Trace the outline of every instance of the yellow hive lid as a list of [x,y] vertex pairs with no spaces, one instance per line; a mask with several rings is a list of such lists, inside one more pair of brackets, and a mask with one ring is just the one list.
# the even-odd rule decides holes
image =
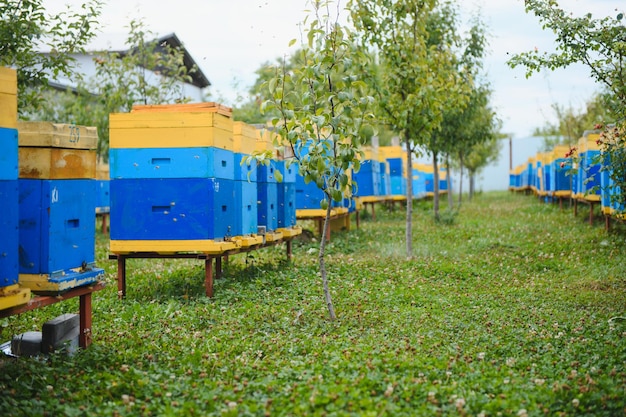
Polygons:
[[208,112],[217,113],[228,117],[232,117],[232,108],[213,102],[202,102],[200,103],[184,103],[170,104],[148,105],[134,105],[131,110],[132,113],[139,112],[184,112],[188,113],[195,112]]
[[0,67],[0,93],[4,94],[17,95],[17,73],[15,69],[4,67]]
[[380,153],[385,159],[397,158],[401,158],[404,156],[405,152],[404,153],[401,146],[382,146],[378,148]]
[[567,145],[558,145],[553,148],[552,155],[552,160],[561,159],[566,157],[565,155],[570,151],[570,147]]
[[97,128],[93,127],[56,123],[41,121],[18,121],[18,143],[20,147],[48,147],[72,149],[82,149],[93,150],[97,148],[98,138]]

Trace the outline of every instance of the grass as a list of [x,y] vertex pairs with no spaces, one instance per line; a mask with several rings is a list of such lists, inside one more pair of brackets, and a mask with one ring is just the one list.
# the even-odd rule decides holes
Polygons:
[[[93,346],[71,357],[55,355],[45,359],[0,359],[0,415],[217,415],[221,416],[294,415],[470,415],[491,416],[576,415],[613,416],[626,414],[626,290],[624,229],[607,234],[601,225],[588,226],[583,208],[578,217],[530,197],[493,192],[465,205],[449,225],[433,222],[430,202],[418,202],[414,219],[414,258],[407,261],[404,251],[404,210],[377,210],[376,221],[363,221],[359,230],[334,234],[328,249],[328,268],[338,321],[328,322],[317,272],[316,241],[294,244],[294,262],[286,263],[284,248],[268,248],[249,255],[231,256],[223,278],[216,282],[214,299],[204,297],[202,262],[185,260],[128,260],[128,299],[117,300],[114,262],[107,260],[106,238],[97,235],[97,264],[106,269],[107,288],[94,296]],[[77,311],[77,302],[70,301],[4,320],[2,338],[40,327],[42,322],[65,312]]]

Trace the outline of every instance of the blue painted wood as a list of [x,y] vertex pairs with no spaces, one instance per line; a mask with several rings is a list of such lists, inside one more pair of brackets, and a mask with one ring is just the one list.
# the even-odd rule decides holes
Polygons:
[[241,181],[257,182],[257,165],[256,160],[252,160],[250,164],[241,161],[249,155],[239,153],[235,153],[234,156],[235,174],[233,179]]
[[390,172],[391,175],[402,176],[403,174],[403,164],[404,162],[402,158],[390,158],[386,160],[389,164]]
[[111,178],[120,179],[128,178],[133,179],[166,178],[210,178],[235,179],[235,164],[234,155],[232,151],[211,147],[196,147],[194,148],[122,148],[110,149],[109,158]]
[[257,182],[262,183],[276,183],[276,178],[274,172],[278,167],[278,161],[270,160],[268,165],[258,164],[257,167]]
[[18,180],[18,130],[9,128],[0,128],[0,180]]
[[95,224],[94,220],[95,204],[95,179],[53,180],[19,179],[19,272],[26,274],[48,274],[93,263],[95,259]]
[[257,185],[257,199],[258,207],[257,218],[259,226],[265,226],[267,231],[274,231],[278,226],[278,188],[276,183],[259,182]]
[[298,164],[294,163],[288,165],[286,161],[277,161],[278,168],[282,175],[282,182],[285,183],[295,184],[298,173]]
[[18,181],[16,180],[0,180],[0,201],[2,202],[0,212],[0,287],[4,287],[18,283],[18,250],[19,240],[18,223],[19,219],[18,200]]
[[277,219],[279,228],[288,228],[296,225],[296,183],[286,183],[278,183],[278,217]]
[[210,178],[192,178],[188,179],[113,179],[110,184],[111,190],[111,240],[175,240],[218,239],[233,236],[235,231],[235,196],[234,181],[230,180]]
[[257,192],[257,183],[245,181],[235,181],[235,201],[236,225],[234,235],[245,236],[245,235],[256,234],[258,230],[258,215]]
[[391,190],[391,194],[394,195],[406,195],[406,179],[400,176],[392,175],[391,177],[390,175]]
[[101,213],[110,212],[110,180],[96,180],[96,207],[98,212]]

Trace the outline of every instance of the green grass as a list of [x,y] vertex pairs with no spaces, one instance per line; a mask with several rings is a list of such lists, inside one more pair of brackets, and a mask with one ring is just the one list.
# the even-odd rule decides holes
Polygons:
[[[626,252],[625,229],[607,233],[600,223],[589,227],[584,207],[578,217],[528,196],[488,192],[472,203],[466,203],[450,225],[433,222],[430,202],[417,203],[414,220],[414,260],[405,259],[404,210],[376,210],[376,221],[363,221],[359,230],[333,234],[327,253],[328,268],[338,321],[329,323],[317,271],[316,242],[295,243],[293,263],[286,263],[284,248],[278,247],[230,257],[223,279],[216,281],[214,299],[204,297],[202,262],[185,260],[128,260],[128,298],[117,300],[116,263],[107,260],[106,238],[98,234],[97,263],[106,269],[107,288],[93,296],[93,346],[72,357],[57,355],[44,359],[0,359],[0,415],[216,415],[225,416],[288,415],[483,415],[597,415],[613,416],[626,414]],[[65,312],[77,311],[77,301],[70,301],[4,320],[2,338],[40,327],[42,322]]]

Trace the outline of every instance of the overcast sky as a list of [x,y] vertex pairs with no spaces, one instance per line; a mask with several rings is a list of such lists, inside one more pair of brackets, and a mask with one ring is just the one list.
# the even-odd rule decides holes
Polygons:
[[[254,71],[267,61],[271,61],[293,50],[287,46],[290,40],[299,37],[298,23],[304,19],[308,2],[303,0],[145,0],[104,0],[105,4],[101,18],[102,27],[96,43],[98,48],[105,47],[122,48],[128,31],[128,24],[132,19],[141,18],[148,29],[158,36],[175,32],[212,84],[211,91],[214,98],[222,97],[227,104],[233,104],[238,92],[244,94],[255,79]],[[480,10],[490,32],[490,53],[486,61],[486,74],[494,90],[493,104],[503,122],[503,130],[517,137],[529,136],[534,128],[554,119],[551,104],[556,103],[581,109],[585,102],[598,88],[589,77],[589,72],[583,67],[540,73],[526,80],[523,68],[510,69],[505,63],[513,54],[537,48],[541,51],[554,49],[552,33],[542,31],[537,17],[525,13],[523,0],[459,0],[465,11]],[[624,9],[624,0],[561,0],[562,7],[576,15],[591,12],[596,16],[614,15],[617,8]],[[83,0],[43,0],[49,12],[61,11],[63,5],[69,4],[75,9]]]

